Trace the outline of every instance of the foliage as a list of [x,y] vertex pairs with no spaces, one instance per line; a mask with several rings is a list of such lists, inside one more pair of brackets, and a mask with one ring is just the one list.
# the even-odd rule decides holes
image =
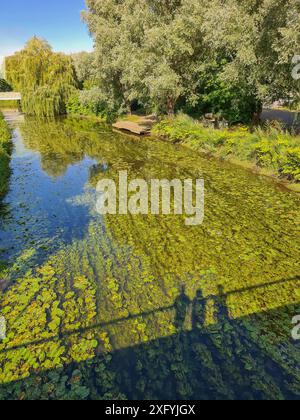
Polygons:
[[288,148],[287,147],[285,160],[283,161],[282,168],[282,173],[295,180],[300,181],[300,147],[296,147],[294,148]]
[[74,91],[70,96],[68,99],[66,106],[67,114],[71,115],[88,116],[97,115],[94,113],[94,109],[90,106],[84,106],[80,100],[80,91]]
[[176,105],[181,109],[182,103],[186,104],[185,109],[215,111],[224,115],[231,121],[249,122],[252,118],[258,119],[261,113],[262,103],[285,97],[299,98],[298,84],[291,78],[292,66],[292,58],[300,47],[299,30],[299,3],[295,0],[241,0],[215,0],[208,2],[201,0],[187,0],[162,2],[159,7],[157,0],[125,0],[119,1],[113,0],[97,1],[91,0],[87,2],[88,11],[83,15],[95,40],[95,68],[100,86],[112,95],[117,103],[129,109],[133,101],[137,101],[147,109],[173,114]]
[[4,119],[3,115],[0,110],[0,199],[3,198],[4,194],[7,192],[9,175],[10,175],[10,171],[9,167],[11,147],[11,132],[7,124]]
[[77,83],[74,69],[71,58],[63,54],[52,52],[51,48],[47,42],[35,37],[28,42],[23,50],[16,53],[11,57],[6,58],[6,76],[9,83],[13,86],[14,90],[22,92],[22,108],[24,112],[30,115],[45,116],[52,116],[65,113],[65,104],[72,89]]
[[195,86],[198,82],[198,72],[204,49],[201,40],[201,28],[202,16],[198,1],[173,1],[159,7],[157,1],[152,0],[147,2],[143,0],[136,1],[128,0],[117,2],[113,0],[106,0],[94,8],[94,1],[87,1],[88,11],[84,16],[95,39],[96,66],[102,87],[111,93],[119,106],[123,105],[129,109],[132,101],[137,100],[146,107],[151,107],[160,111],[173,113],[175,105],[179,97],[183,95],[192,100]]
[[250,161],[263,168],[269,169],[276,172],[279,177],[285,176],[290,180],[299,181],[299,151],[300,139],[280,130],[269,128],[269,130],[257,129],[251,133],[245,128],[238,128],[230,130],[217,130],[205,128],[202,124],[180,113],[176,118],[171,120],[167,119],[162,121],[154,127],[153,133],[176,143],[180,142],[194,150],[210,152],[224,158],[234,158],[245,161]]
[[12,91],[12,87],[9,85],[5,79],[1,79],[0,77],[0,92],[7,92]]
[[183,109],[190,115],[202,115],[206,113],[212,113],[217,116],[223,118],[231,124],[242,123],[251,123],[253,119],[253,115],[260,110],[258,109],[259,105],[253,92],[249,91],[246,84],[237,84],[229,83],[223,80],[220,75],[226,66],[227,61],[223,60],[222,64],[212,63],[205,68],[205,74],[202,74],[197,91],[198,100],[193,104],[179,102],[178,107]]
[[53,117],[60,114],[65,113],[65,108],[64,95],[57,91],[52,90],[46,85],[38,87],[34,90],[27,90],[23,92],[22,97],[22,108],[26,114],[30,115],[34,115],[38,117]]
[[73,93],[70,97],[67,103],[67,113],[72,115],[93,116],[91,115],[97,116],[110,121],[117,115],[118,111],[115,107],[114,101],[105,95],[101,89],[94,87],[89,90],[75,91]]
[[259,1],[253,0],[230,0],[225,3],[221,0],[212,0],[209,5],[204,25],[205,39],[210,41],[215,55],[219,57],[225,56],[230,58],[221,77],[229,83],[247,85],[260,102],[268,102],[276,99],[298,95],[298,85],[291,76],[293,64],[292,59],[300,45],[299,34],[298,30],[300,12],[298,0],[263,0]]
[[87,85],[93,85],[95,80],[95,75],[94,60],[95,60],[94,53],[83,52],[77,53],[71,55],[75,70],[78,81],[81,87],[87,88]]

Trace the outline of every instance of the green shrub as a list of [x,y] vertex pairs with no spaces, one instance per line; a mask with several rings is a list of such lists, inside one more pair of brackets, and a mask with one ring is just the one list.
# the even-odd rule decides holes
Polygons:
[[256,156],[257,164],[261,167],[265,167],[277,169],[279,167],[282,147],[275,141],[271,139],[263,139],[259,142],[255,146],[254,156]]
[[75,91],[70,97],[68,101],[66,107],[68,115],[69,114],[88,116],[97,116],[109,121],[114,119],[118,113],[118,112],[114,103],[110,98],[106,97],[100,89],[96,87],[88,90],[79,91],[81,90]]
[[201,81],[197,89],[196,98],[194,104],[178,103],[178,109],[183,109],[187,114],[197,116],[203,115],[206,113],[212,113],[224,118],[231,124],[243,123],[247,124],[252,122],[255,113],[259,112],[261,105],[255,96],[254,91],[246,85],[228,83],[223,80],[220,76],[228,62],[224,60],[220,63],[212,63],[206,69],[205,74],[201,74]]
[[295,179],[296,181],[300,181],[300,147],[295,147],[297,148],[288,148],[286,152],[286,160],[282,167],[282,173],[286,175],[291,179]]
[[179,142],[186,146],[198,151],[204,150],[216,154],[221,157],[232,157],[244,161],[251,161],[260,167],[276,171],[280,177],[284,176],[290,180],[296,181],[300,181],[300,137],[295,137],[283,131],[278,127],[269,127],[265,130],[259,129],[251,133],[246,127],[238,127],[233,130],[217,130],[206,128],[200,123],[180,113],[174,120],[167,119],[162,121],[155,126],[153,130],[154,134],[161,136],[174,143]]
[[82,104],[79,99],[79,92],[77,91],[70,96],[66,105],[66,109],[67,113],[73,115],[77,115],[88,116],[95,115],[91,109],[87,106],[82,105]]

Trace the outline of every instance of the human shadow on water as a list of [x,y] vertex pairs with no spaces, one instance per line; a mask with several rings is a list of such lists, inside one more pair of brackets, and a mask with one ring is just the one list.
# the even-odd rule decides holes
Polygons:
[[[173,307],[167,309],[174,312],[174,324],[178,329],[175,334],[143,343],[132,343],[131,347],[115,350],[109,353],[98,350],[94,357],[89,356],[86,361],[69,363],[63,367],[33,374],[29,378],[0,386],[0,399],[28,398],[33,399],[130,399],[176,400],[185,399],[195,400],[268,399],[299,399],[300,389],[300,379],[296,371],[291,372],[291,360],[286,366],[273,356],[276,348],[267,350],[247,329],[247,324],[263,323],[265,319],[277,319],[288,312],[293,312],[296,306],[287,307],[237,319],[230,318],[224,291],[220,286],[218,295],[208,297],[214,304],[216,320],[214,324],[207,326],[204,321],[207,302],[201,290],[198,290],[194,300],[190,301],[183,288]],[[192,331],[187,331],[183,329],[190,307],[192,311]],[[104,332],[110,335],[110,329],[99,326],[94,329],[94,338],[99,339]],[[155,312],[150,312],[143,318],[149,325],[155,325],[156,316]],[[130,323],[123,321],[120,325],[120,335],[126,335],[126,328],[130,332]],[[69,335],[63,342],[65,346],[72,346],[72,341],[68,341]],[[288,337],[285,344],[289,345]],[[75,330],[75,336],[79,337]]]
[[175,315],[174,325],[177,331],[179,331],[183,330],[185,322],[191,302],[188,296],[186,295],[184,287],[181,287],[181,292],[177,299],[176,299],[174,303]]
[[223,286],[218,286],[218,294],[215,299],[215,306],[217,314],[216,316],[219,321],[225,321],[230,319],[229,311],[227,305],[226,298],[226,294]]
[[204,297],[201,289],[200,289],[196,292],[196,296],[193,302],[192,315],[192,323],[193,329],[198,329],[203,328],[205,323],[206,305],[206,301]]

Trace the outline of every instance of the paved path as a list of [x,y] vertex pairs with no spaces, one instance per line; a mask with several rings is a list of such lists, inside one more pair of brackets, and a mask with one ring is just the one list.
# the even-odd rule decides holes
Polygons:
[[271,120],[269,121],[276,120],[282,122],[287,128],[291,128],[293,127],[300,128],[300,111],[299,113],[285,110],[269,109],[264,109],[262,115],[262,120],[264,121]]

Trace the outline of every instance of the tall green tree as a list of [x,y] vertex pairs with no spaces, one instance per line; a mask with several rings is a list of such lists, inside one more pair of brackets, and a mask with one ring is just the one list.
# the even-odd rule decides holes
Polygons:
[[74,66],[76,73],[77,79],[79,83],[81,88],[85,87],[89,88],[95,84],[96,73],[95,64],[94,65],[95,60],[94,53],[91,53],[83,51],[78,53],[72,54],[71,56]]
[[276,99],[286,97],[299,91],[299,87],[292,78],[292,57],[300,50],[299,35],[299,2],[295,0],[211,0],[205,14],[204,28],[206,35],[206,39],[210,41],[214,52],[218,56],[226,58],[228,62],[221,77],[232,85],[243,86],[254,94],[259,103],[270,102]]
[[117,100],[128,108],[133,100],[138,100],[145,105],[158,108],[172,114],[178,99],[183,95],[192,100],[198,80],[199,67],[206,47],[202,44],[201,15],[201,0],[166,0],[162,1],[152,0],[87,0],[88,11],[84,17],[95,40],[96,64],[101,85],[109,89]]
[[24,49],[10,57],[6,58],[6,76],[9,83],[13,86],[14,90],[22,92],[22,104],[23,110],[29,114],[41,116],[53,116],[65,112],[65,103],[72,89],[77,83],[75,71],[71,57],[60,53],[54,53],[49,44],[45,41],[34,37],[26,44]]
[[[297,96],[300,87],[291,76],[293,55],[300,54],[299,32],[300,25],[298,0],[212,0],[208,2],[203,0],[87,0],[88,11],[83,15],[95,40],[96,72],[100,86],[117,101],[128,108],[134,99],[147,106],[172,114],[179,99],[191,105],[196,105],[207,99],[208,92],[214,109],[236,105],[236,115],[242,114],[253,113],[259,116],[263,103],[282,97]],[[221,95],[223,91],[231,100],[223,101]],[[220,94],[208,91],[213,84]],[[206,75],[213,68],[213,78]],[[250,105],[246,107],[243,101]]]

